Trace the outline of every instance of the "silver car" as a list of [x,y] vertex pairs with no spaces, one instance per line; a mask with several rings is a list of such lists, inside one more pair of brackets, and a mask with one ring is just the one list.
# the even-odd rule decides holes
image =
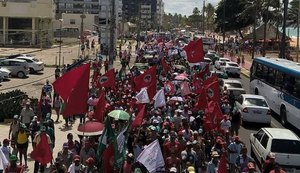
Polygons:
[[26,61],[17,59],[2,59],[4,60],[0,60],[0,67],[7,68],[10,72],[11,70],[11,75],[20,78],[24,78],[29,74],[29,70],[28,63]]

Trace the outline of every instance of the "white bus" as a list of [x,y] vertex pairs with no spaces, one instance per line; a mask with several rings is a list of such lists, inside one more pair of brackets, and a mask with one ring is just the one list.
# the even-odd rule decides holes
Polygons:
[[300,129],[300,64],[295,62],[284,59],[273,58],[265,57],[258,57],[253,60],[252,66],[250,72],[250,92],[256,94],[264,96],[267,100],[271,109],[280,116],[280,120],[283,125],[285,125],[288,123],[294,126],[298,129]]

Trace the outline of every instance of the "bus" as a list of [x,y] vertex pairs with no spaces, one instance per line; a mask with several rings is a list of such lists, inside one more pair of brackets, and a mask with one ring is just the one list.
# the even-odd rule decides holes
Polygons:
[[295,62],[284,59],[275,58],[267,57],[256,57],[253,61],[250,71],[250,92],[254,94],[261,95],[265,97],[269,105],[270,109],[279,115],[281,124],[284,125],[290,124],[300,130],[300,117],[300,64]]

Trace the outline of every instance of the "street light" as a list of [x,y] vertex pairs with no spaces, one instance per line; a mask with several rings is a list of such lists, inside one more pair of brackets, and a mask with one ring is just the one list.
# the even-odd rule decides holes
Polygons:
[[62,41],[62,27],[63,19],[59,19],[60,25],[60,30],[59,45],[59,63],[58,61],[59,64],[59,68],[61,65],[61,55]]

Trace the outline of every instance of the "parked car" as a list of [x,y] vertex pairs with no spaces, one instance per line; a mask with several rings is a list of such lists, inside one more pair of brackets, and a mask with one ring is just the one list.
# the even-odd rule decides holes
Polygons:
[[240,73],[241,69],[239,65],[237,63],[233,62],[224,62],[226,63],[224,67],[223,65],[221,68],[222,71],[226,72],[229,76],[233,76],[240,77]]
[[266,100],[263,96],[257,95],[247,94],[243,94],[237,99],[236,103],[236,107],[237,109],[241,114],[242,118],[242,122],[246,122],[261,123],[267,124],[269,127],[271,124],[271,111],[268,104]]
[[25,60],[28,64],[30,72],[31,73],[36,73],[44,70],[44,63],[33,57],[25,55],[26,56],[22,55],[21,56],[14,58],[16,59]]
[[228,91],[231,92],[233,92],[233,94],[235,97],[235,99],[238,99],[239,98],[241,94],[246,94],[246,92],[243,87],[240,81],[238,80],[227,79],[223,79],[221,83],[222,88],[223,90],[224,86],[226,86]]
[[137,69],[141,74],[145,73],[143,72],[146,71],[149,67],[148,63],[135,63],[130,69],[131,72],[134,72],[134,69]]
[[228,79],[228,75],[225,73],[221,71],[217,70],[213,70],[209,72],[211,72],[211,74],[217,74],[218,78],[221,79]]
[[231,61],[227,58],[220,58],[216,61],[215,62],[214,64],[216,69],[220,70],[222,66],[225,66],[227,64],[224,62],[229,62]]
[[7,68],[10,72],[11,70],[11,75],[20,78],[25,78],[29,73],[29,69],[28,64],[25,60],[15,59],[4,59],[0,60],[0,67]]
[[11,75],[11,73],[8,69],[4,68],[1,68],[0,66],[0,81],[6,80],[10,80],[9,79]]
[[263,161],[265,161],[267,157],[271,152],[275,154],[275,161],[288,173],[294,173],[300,171],[300,139],[295,133],[288,129],[280,128],[261,128],[258,132],[250,134],[250,140],[251,156],[257,159],[259,165],[262,165]]

